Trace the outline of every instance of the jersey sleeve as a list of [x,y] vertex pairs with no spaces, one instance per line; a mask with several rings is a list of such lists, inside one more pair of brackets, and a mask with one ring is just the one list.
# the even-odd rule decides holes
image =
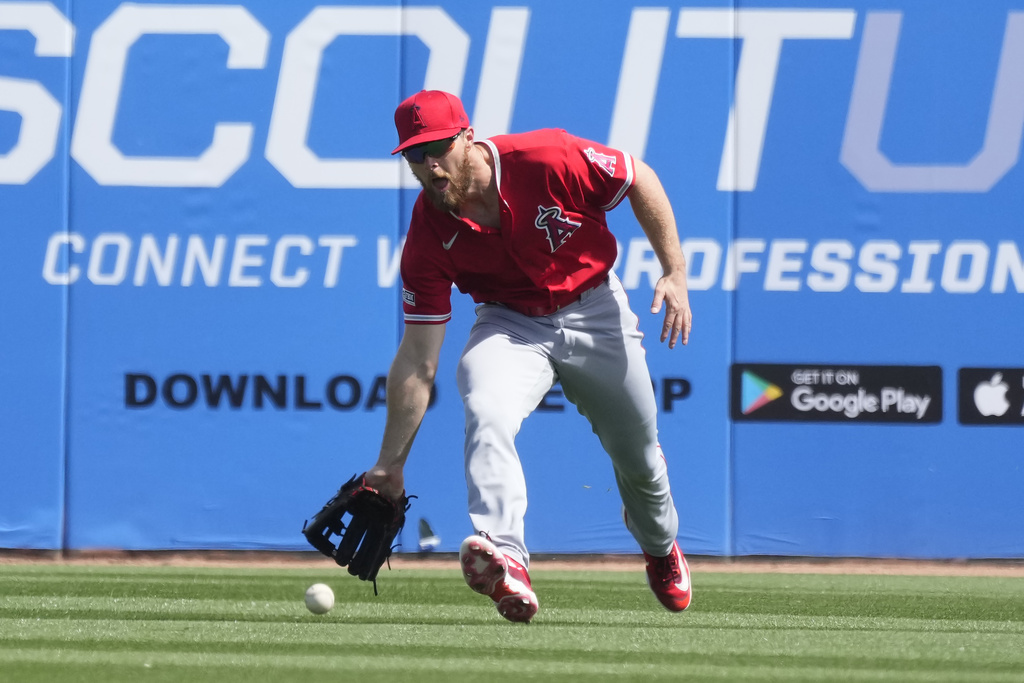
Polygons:
[[635,180],[635,165],[632,156],[625,152],[588,140],[567,134],[568,138],[568,164],[575,174],[585,200],[603,211],[609,211],[617,206],[627,194]]
[[440,239],[430,239],[435,235],[425,221],[419,201],[417,203],[401,258],[400,265],[404,319],[406,324],[445,324],[451,319],[451,299],[453,282],[443,265],[444,256],[435,252],[441,252]]

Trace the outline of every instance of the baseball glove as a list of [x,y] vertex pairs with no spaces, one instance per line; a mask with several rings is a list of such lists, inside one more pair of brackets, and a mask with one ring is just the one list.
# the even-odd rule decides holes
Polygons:
[[[375,595],[377,594],[376,577],[380,568],[390,556],[395,546],[393,542],[404,526],[406,512],[410,507],[409,498],[404,495],[396,502],[384,496],[377,490],[366,485],[364,474],[355,476],[343,485],[315,516],[303,525],[303,533],[310,544],[326,556],[333,558],[339,566],[348,567],[348,572],[362,580],[373,582]],[[338,536],[336,545],[331,536]]]

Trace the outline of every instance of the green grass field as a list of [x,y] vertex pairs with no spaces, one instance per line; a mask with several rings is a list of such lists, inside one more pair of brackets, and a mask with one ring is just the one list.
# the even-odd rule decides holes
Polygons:
[[[527,681],[1024,681],[1024,579],[879,576],[694,573],[694,604],[682,615],[665,612],[645,587],[643,572],[535,570],[533,578],[542,608],[530,625],[505,623],[487,599],[465,588],[454,565],[451,570],[401,569],[381,572],[380,594],[336,567],[281,569],[138,567],[0,564],[0,679],[3,683],[144,681],[341,683],[516,680]],[[334,588],[338,603],[328,615],[312,616],[302,603],[305,587],[321,580]]]

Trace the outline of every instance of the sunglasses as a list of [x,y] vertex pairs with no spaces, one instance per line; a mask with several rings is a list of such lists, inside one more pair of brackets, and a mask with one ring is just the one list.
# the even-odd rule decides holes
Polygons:
[[410,162],[418,164],[423,163],[426,157],[439,158],[445,155],[453,148],[457,138],[461,135],[462,131],[451,137],[433,141],[412,147],[407,149],[402,152],[403,156]]

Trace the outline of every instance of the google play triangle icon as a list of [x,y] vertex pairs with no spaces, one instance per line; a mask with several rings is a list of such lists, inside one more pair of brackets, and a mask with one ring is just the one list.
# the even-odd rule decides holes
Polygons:
[[741,392],[742,404],[742,414],[748,415],[782,396],[783,392],[779,387],[748,371],[743,371]]

